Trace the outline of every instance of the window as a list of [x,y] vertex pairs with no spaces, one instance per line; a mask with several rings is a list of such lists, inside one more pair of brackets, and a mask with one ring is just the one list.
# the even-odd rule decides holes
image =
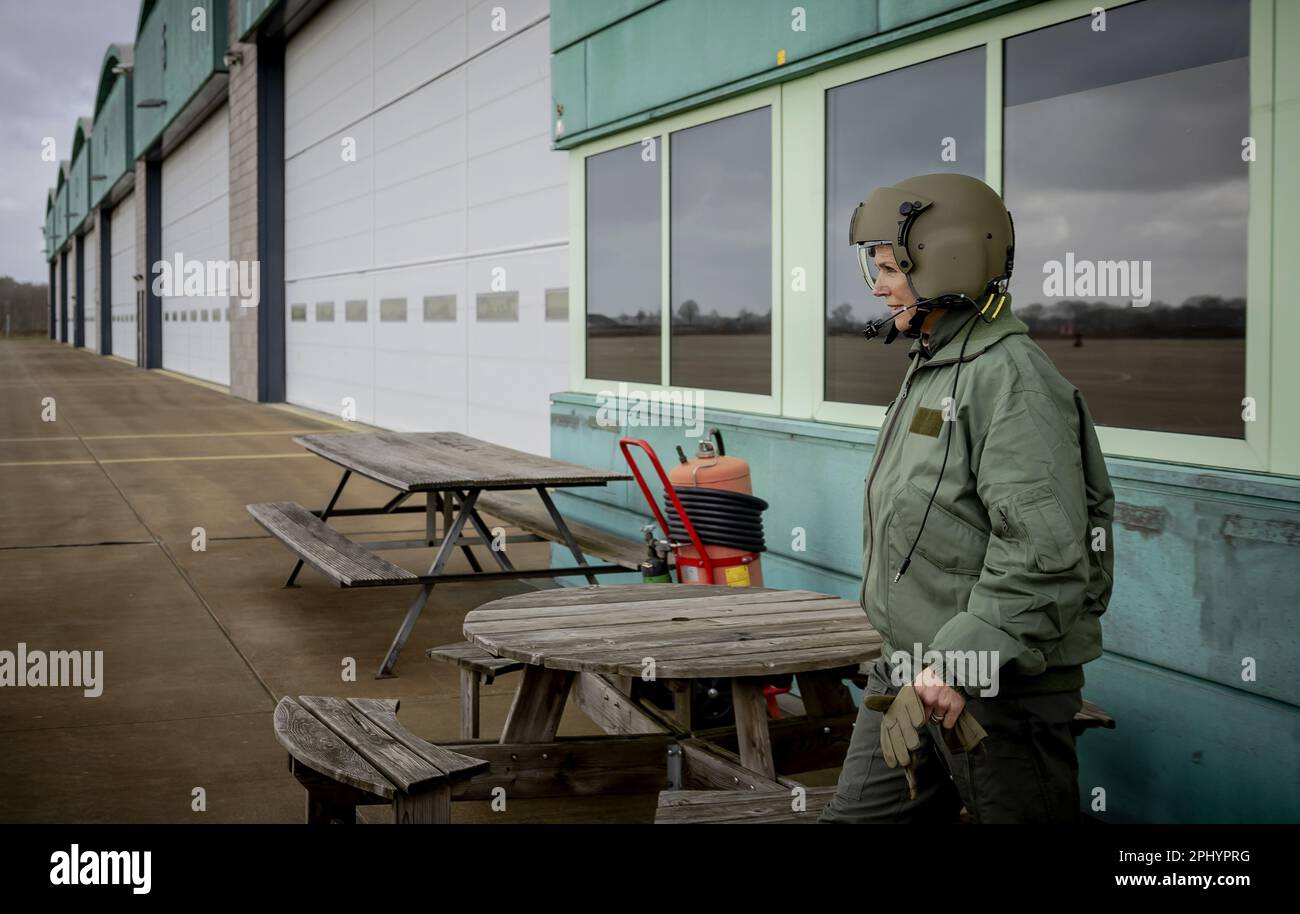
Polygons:
[[290,318],[292,322],[306,321],[307,307],[305,303],[296,303],[290,305]]
[[1107,11],[1106,31],[1093,31],[1089,16],[1010,38],[1005,42],[1004,195],[1015,219],[1017,248],[1012,290],[1017,314],[1064,374],[1082,390],[1098,425],[1244,439],[1245,345],[1248,182],[1242,142],[1249,134],[1249,0],[1146,0]]
[[386,298],[380,300],[380,322],[405,322],[407,318],[407,298]]
[[456,295],[438,295],[436,296],[425,296],[423,300],[423,318],[425,322],[438,321],[456,321]]
[[835,87],[826,93],[826,133],[825,400],[883,406],[895,396],[907,367],[911,341],[903,337],[887,347],[878,341],[868,343],[861,335],[867,321],[884,317],[888,310],[873,300],[848,239],[849,222],[856,206],[876,188],[922,174],[955,172],[985,179],[985,50],[983,46]]
[[345,319],[349,322],[366,322],[368,319],[368,304],[366,300],[349,300],[345,302]]
[[771,393],[772,239],[772,191],[771,108],[765,107],[674,132],[671,136],[670,199],[671,338],[671,385],[767,395]]
[[588,378],[659,383],[660,377],[662,228],[661,217],[661,181],[657,138],[651,137],[648,144],[638,143],[596,154],[586,158],[586,374]]
[[568,317],[568,310],[569,296],[567,287],[562,289],[549,289],[545,291],[545,321],[565,321]]
[[503,292],[501,293],[479,293],[476,298],[476,320],[481,321],[518,321],[518,292]]
[[333,301],[321,301],[315,303],[315,320],[318,322],[333,322],[335,319],[335,309]]

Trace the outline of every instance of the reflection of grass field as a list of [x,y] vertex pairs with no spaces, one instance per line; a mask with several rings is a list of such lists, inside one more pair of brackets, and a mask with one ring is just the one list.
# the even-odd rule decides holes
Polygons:
[[[1036,340],[1064,375],[1082,391],[1097,425],[1223,437],[1242,437],[1241,401],[1245,394],[1245,347],[1243,339],[1087,339],[1076,349],[1070,337]],[[698,334],[674,338],[672,384],[684,387],[769,394],[771,337],[764,334]],[[851,335],[827,337],[828,400],[886,405],[897,393],[908,365],[906,354],[912,342],[902,337],[889,347]],[[600,337],[590,340],[588,376],[657,383],[659,374],[658,337]],[[798,360],[787,359],[786,371],[808,371]]]
[[[700,333],[673,337],[671,384],[677,386],[713,390],[725,390],[764,394],[771,394],[771,337],[767,334],[717,334]],[[659,337],[628,337],[608,336],[589,339],[587,376],[591,377],[655,383],[659,380]]]
[[[1066,377],[1083,392],[1096,424],[1220,437],[1242,437],[1241,401],[1245,392],[1245,344],[1243,339],[1088,339],[1077,349],[1070,338],[1035,339]],[[827,362],[836,368],[833,384],[828,384],[829,399],[885,405],[897,394],[906,365],[905,355],[900,365],[893,356],[874,362],[864,346],[872,346],[857,336],[827,337]]]

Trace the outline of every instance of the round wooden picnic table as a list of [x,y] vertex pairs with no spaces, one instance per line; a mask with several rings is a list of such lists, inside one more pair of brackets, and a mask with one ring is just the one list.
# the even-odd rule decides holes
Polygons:
[[746,767],[772,777],[774,773],[766,701],[761,687],[774,676],[795,673],[808,714],[825,717],[853,709],[852,698],[842,682],[845,670],[879,655],[882,640],[856,602],[810,591],[680,584],[646,584],[553,589],[516,595],[487,603],[466,615],[463,631],[466,639],[492,653],[528,663],[500,742],[544,742],[553,740],[569,692],[577,675],[653,678],[670,686],[698,678],[730,678],[741,758]]

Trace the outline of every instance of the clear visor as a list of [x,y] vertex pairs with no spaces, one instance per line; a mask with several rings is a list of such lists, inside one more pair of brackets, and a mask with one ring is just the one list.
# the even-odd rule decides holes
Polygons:
[[877,240],[862,243],[856,246],[859,263],[865,281],[870,289],[874,291],[881,272],[881,266],[877,260],[878,256],[887,263],[892,263],[892,269],[898,271],[897,261],[893,248],[893,242],[886,240]]

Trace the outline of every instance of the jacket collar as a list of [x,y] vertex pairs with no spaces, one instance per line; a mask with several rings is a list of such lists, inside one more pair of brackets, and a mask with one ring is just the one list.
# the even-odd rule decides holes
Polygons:
[[[999,340],[1009,335],[1029,333],[1027,326],[1012,313],[1009,294],[1000,314],[990,322],[976,316],[971,308],[947,308],[934,326],[927,342],[924,335],[913,342],[908,354],[909,360],[920,354],[923,358],[922,364],[934,365],[957,361],[968,332],[963,361],[971,359]],[[973,320],[975,324],[973,330],[968,323]]]

